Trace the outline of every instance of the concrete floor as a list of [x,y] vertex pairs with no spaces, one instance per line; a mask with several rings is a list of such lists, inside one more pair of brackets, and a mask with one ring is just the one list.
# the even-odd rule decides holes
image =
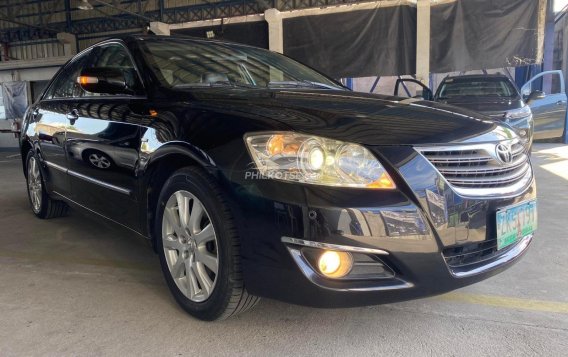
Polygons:
[[183,355],[346,355],[455,356],[478,355],[513,356],[562,356],[568,349],[568,235],[565,228],[568,209],[568,146],[557,144],[538,144],[533,155],[539,190],[539,229],[535,242],[523,260],[504,273],[488,280],[443,296],[403,303],[363,308],[324,310],[299,307],[265,299],[253,310],[236,318],[217,323],[200,322],[184,314],[171,297],[162,278],[157,257],[143,240],[119,227],[74,210],[65,218],[44,221],[34,218],[27,199],[19,158],[9,153],[0,153],[0,356],[23,356],[71,355],[75,356],[126,355],[174,356]]

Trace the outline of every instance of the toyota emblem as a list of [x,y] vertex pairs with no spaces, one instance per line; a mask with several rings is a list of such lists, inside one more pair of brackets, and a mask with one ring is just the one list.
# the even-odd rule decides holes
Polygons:
[[498,144],[496,147],[496,155],[499,160],[504,164],[508,164],[512,162],[513,157],[512,156],[511,148],[508,146],[504,144]]

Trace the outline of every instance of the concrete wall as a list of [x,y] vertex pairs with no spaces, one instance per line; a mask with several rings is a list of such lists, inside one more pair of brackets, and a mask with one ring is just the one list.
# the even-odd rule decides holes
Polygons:
[[17,81],[29,81],[50,80],[53,76],[59,69],[60,66],[52,66],[54,67],[38,68],[20,69],[0,71],[0,83],[6,82]]
[[[0,151],[5,150],[14,150],[18,148],[18,141],[14,136],[14,134],[8,133],[0,133]],[[10,129],[12,124],[12,120],[0,120],[0,129]]]
[[[36,81],[49,80],[53,77],[60,67],[63,64],[70,58],[66,56],[57,57],[39,60],[0,62],[0,83],[16,81]],[[14,149],[18,147],[18,141],[14,138],[13,134],[0,133],[0,150],[7,149]],[[0,129],[10,129],[13,121],[11,120],[0,119]]]
[[20,42],[5,44],[6,48],[5,55],[9,58],[4,58],[3,61],[20,60],[27,60],[48,58],[64,56],[65,52],[64,44],[56,40],[47,40],[43,41],[34,41]]

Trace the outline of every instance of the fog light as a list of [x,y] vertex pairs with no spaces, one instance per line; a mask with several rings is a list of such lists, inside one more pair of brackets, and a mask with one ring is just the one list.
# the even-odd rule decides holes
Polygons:
[[353,264],[353,259],[351,254],[346,252],[332,251],[326,251],[322,253],[318,260],[318,269],[324,276],[334,278],[340,278],[345,276],[351,271]]

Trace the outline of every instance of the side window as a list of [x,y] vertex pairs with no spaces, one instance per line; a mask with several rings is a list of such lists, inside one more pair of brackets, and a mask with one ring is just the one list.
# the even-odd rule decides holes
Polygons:
[[521,94],[525,97],[529,95],[532,91],[537,90],[543,91],[546,95],[557,94],[562,92],[561,80],[563,80],[558,72],[551,72],[549,73],[545,73],[541,75],[537,75],[523,86]]
[[77,78],[80,74],[81,70],[85,67],[89,59],[90,50],[77,58],[66,67],[55,80],[46,94],[45,98],[49,99],[79,97],[83,95],[84,91],[77,82]]
[[[142,87],[134,65],[126,49],[122,46],[118,44],[109,44],[94,49],[94,58],[90,65],[93,67],[99,67],[112,68],[121,70],[125,77],[126,81],[127,87],[137,92],[140,92]],[[88,93],[89,96],[98,94]]]

